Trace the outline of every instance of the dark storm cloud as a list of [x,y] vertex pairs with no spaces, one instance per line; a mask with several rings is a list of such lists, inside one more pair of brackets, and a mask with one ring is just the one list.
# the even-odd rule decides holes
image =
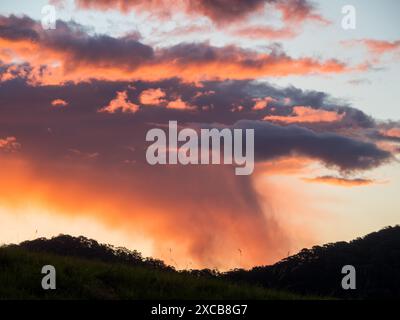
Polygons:
[[105,35],[100,35],[90,36],[80,30],[76,32],[69,24],[59,21],[55,32],[49,33],[44,39],[44,45],[54,49],[69,53],[73,63],[78,62],[83,62],[92,64],[113,63],[113,61],[124,66],[133,68],[148,59],[152,59],[154,53],[152,48],[139,42],[135,37],[128,36],[128,37],[115,38]]
[[189,1],[189,10],[192,12],[201,14],[206,16],[210,18],[215,23],[236,21],[242,19],[250,14],[254,12],[259,11],[264,7],[266,3],[274,1],[258,0],[250,0],[246,1],[240,0],[219,0],[215,1],[211,0],[206,0],[202,1],[197,0],[195,1]]
[[[228,252],[234,252],[239,248],[248,248],[246,254],[250,260],[260,264],[272,261],[284,253],[289,245],[287,236],[276,223],[275,218],[262,211],[257,194],[249,177],[235,177],[232,168],[217,166],[185,167],[181,166],[153,167],[145,162],[145,133],[155,126],[146,122],[164,122],[170,119],[195,119],[196,113],[191,116],[184,112],[177,112],[159,107],[146,107],[134,114],[119,113],[111,114],[96,112],[115,97],[115,91],[127,90],[129,101],[138,99],[140,92],[149,88],[160,87],[168,92],[167,99],[174,94],[181,94],[184,100],[194,95],[199,88],[174,80],[152,83],[141,82],[125,83],[94,81],[90,83],[70,84],[63,86],[30,86],[22,79],[17,78],[0,84],[0,138],[14,137],[21,146],[15,153],[22,158],[29,160],[29,164],[35,174],[35,181],[51,181],[51,190],[59,190],[63,195],[76,191],[78,183],[84,195],[94,189],[98,198],[91,199],[97,204],[102,199],[125,199],[123,203],[107,213],[114,226],[130,225],[148,233],[158,240],[155,244],[158,255],[161,251],[166,238],[172,247],[184,244],[182,254],[206,265],[219,266],[226,265],[225,255],[220,252],[221,246]],[[67,203],[77,203],[78,212],[88,202],[87,197],[78,203],[75,196]],[[51,103],[55,98],[69,102],[66,107],[54,107]],[[240,235],[239,239],[231,239],[234,233]],[[146,223],[141,222],[142,216]]]
[[270,160],[277,157],[293,155],[301,155],[322,161],[328,166],[336,167],[342,171],[365,170],[376,167],[391,160],[392,156],[389,152],[379,149],[375,144],[340,135],[335,133],[317,133],[309,129],[293,125],[284,127],[278,126],[265,122],[244,120],[237,123],[234,127],[241,128],[250,128],[255,130],[255,148],[257,160]]
[[[293,87],[279,88],[266,83],[258,83],[254,81],[205,81],[199,85],[183,82],[178,79],[171,79],[160,81],[111,82],[99,81],[93,81],[89,83],[69,84],[62,86],[46,86],[36,89],[27,85],[20,79],[3,83],[2,88],[8,92],[8,98],[23,99],[17,92],[24,91],[26,97],[28,92],[41,93],[49,98],[45,100],[63,99],[71,104],[63,113],[86,113],[94,117],[110,117],[106,114],[101,115],[95,114],[98,109],[107,105],[116,95],[118,91],[127,91],[129,101],[141,106],[140,94],[148,89],[159,89],[165,93],[165,103],[151,108],[142,106],[135,115],[122,115],[118,112],[111,116],[112,119],[123,118],[138,122],[142,121],[147,122],[167,121],[172,118],[182,122],[217,122],[225,124],[232,124],[242,119],[261,120],[266,116],[275,115],[289,116],[293,111],[293,107],[301,105],[316,109],[336,111],[345,115],[342,120],[334,123],[311,124],[305,123],[300,124],[318,131],[334,131],[343,128],[374,128],[375,124],[374,120],[359,110],[333,101],[330,96],[322,92],[310,91],[304,91]],[[193,106],[191,112],[167,109],[166,104],[179,98],[187,104]],[[266,108],[259,110],[253,110],[257,100],[266,98],[267,96],[273,99]],[[26,98],[27,104],[35,100]],[[240,112],[235,109],[239,106],[243,107]],[[49,112],[43,105],[44,111]]]
[[376,127],[372,129],[368,132],[368,136],[372,139],[377,140],[381,140],[396,143],[400,143],[400,122],[398,121],[390,121],[388,122],[379,122]]
[[161,17],[170,15],[179,12],[184,12],[191,15],[202,16],[208,17],[211,21],[217,24],[236,22],[245,19],[252,14],[262,11],[267,4],[271,5],[282,12],[285,21],[293,21],[298,22],[305,19],[319,17],[318,15],[314,13],[315,9],[314,5],[308,0],[193,0],[189,1],[181,0],[118,0],[75,0],[80,8],[105,10],[116,9],[125,12],[133,10],[139,13],[144,12],[158,13]]
[[113,59],[117,60],[119,64],[133,67],[145,59],[151,59],[153,55],[153,49],[141,43],[134,37],[130,36],[118,38],[114,38],[106,35],[99,35],[89,36],[86,29],[81,25],[71,22],[57,21],[56,29],[49,32],[44,31],[38,22],[26,16],[22,17],[12,15],[8,17],[0,16],[0,38],[11,40],[29,40],[39,44],[45,48],[66,53],[72,59],[71,63],[81,62],[90,63],[111,63]]
[[[126,160],[133,160],[144,163],[145,133],[155,123],[166,123],[171,119],[176,120],[181,124],[207,123],[211,126],[215,123],[256,129],[256,157],[260,161],[298,154],[319,160],[342,171],[365,170],[381,165],[392,158],[391,154],[368,142],[340,134],[341,126],[336,125],[337,133],[331,123],[325,125],[329,130],[323,131],[324,124],[320,124],[317,131],[298,125],[282,126],[261,120],[265,115],[250,109],[254,105],[255,93],[272,96],[278,101],[289,97],[293,103],[300,102],[319,102],[320,108],[324,108],[325,99],[322,93],[302,91],[292,88],[281,90],[267,84],[259,84],[247,81],[204,82],[201,86],[181,82],[177,79],[154,82],[106,82],[96,81],[74,85],[33,87],[28,85],[21,79],[16,79],[3,83],[0,87],[0,107],[1,124],[0,135],[5,136],[16,136],[24,149],[38,155],[42,153],[56,155],[63,157],[69,154],[70,150],[78,150],[84,154],[98,154],[96,161],[105,162],[122,162]],[[189,111],[169,110],[163,105],[147,107],[140,104],[140,96],[143,91],[156,88],[165,92],[165,101],[172,101],[178,97],[197,108]],[[118,112],[113,114],[99,113],[99,109],[107,105],[119,91],[126,91],[129,102],[139,105],[139,110],[133,114]],[[351,120],[354,127],[364,131],[364,118],[369,118],[360,111],[343,106]],[[54,99],[61,99],[69,103],[65,108],[56,108],[50,104]],[[232,106],[239,104],[246,106],[246,110],[242,112],[232,112]],[[134,147],[137,153],[132,153],[128,147]],[[275,108],[288,108],[278,103]],[[326,109],[331,107],[327,101]]]
[[26,16],[22,17],[18,17],[11,14],[9,17],[1,16],[0,14],[0,38],[5,38],[13,40],[29,39],[34,41],[39,40],[39,33],[35,30],[38,26],[37,22],[30,18]]
[[[263,53],[234,46],[215,47],[207,43],[183,43],[168,47],[155,49],[138,41],[136,36],[128,36],[116,38],[106,35],[94,35],[82,26],[72,22],[57,21],[56,30],[42,30],[40,23],[29,18],[11,16],[0,18],[0,41],[8,48],[0,56],[4,63],[15,61],[15,57],[32,65],[37,83],[43,78],[42,82],[47,84],[62,83],[68,81],[80,82],[92,79],[117,80],[154,80],[178,77],[190,81],[218,79],[253,79],[270,76],[276,76],[301,75],[313,73],[342,73],[354,70],[342,62],[332,59],[322,61],[318,59],[309,57],[293,58],[289,56],[282,50],[269,49]],[[46,68],[45,73],[37,74],[37,68]]]
[[[253,111],[254,99],[272,95],[277,101],[275,107],[288,107],[281,101],[289,96],[292,102],[329,104],[321,93],[276,88],[268,84],[260,84],[250,81],[235,81],[188,83],[175,79],[160,81],[111,82],[97,81],[59,86],[31,86],[21,77],[0,83],[0,139],[19,147],[11,152],[4,153],[4,157],[13,155],[26,159],[35,175],[33,180],[52,182],[47,189],[61,192],[63,201],[71,205],[71,212],[81,212],[93,192],[96,196],[91,198],[96,207],[99,202],[117,198],[114,209],[99,216],[112,222],[112,226],[127,225],[149,234],[155,239],[157,255],[165,251],[164,246],[182,247],[182,255],[207,266],[227,266],[226,258],[239,248],[245,248],[246,258],[253,264],[265,264],[284,256],[290,248],[291,233],[284,229],[268,205],[269,189],[261,199],[254,186],[251,176],[235,177],[233,168],[224,166],[149,166],[145,158],[146,147],[145,134],[149,129],[167,124],[169,120],[176,120],[182,125],[201,126],[200,122],[213,127],[215,122],[229,126],[236,123],[236,127],[256,129],[255,151],[258,161],[266,161],[295,154],[307,156],[343,171],[365,170],[384,163],[391,159],[391,155],[372,144],[335,133],[324,133],[297,126],[281,126],[260,120],[268,110]],[[189,111],[169,110],[163,105],[144,106],[140,104],[140,94],[147,89],[159,89],[165,92],[165,100],[170,101],[179,97],[197,108]],[[123,91],[130,102],[141,106],[136,113],[111,113],[97,112]],[[244,112],[232,112],[232,105],[245,105]],[[56,98],[65,101],[66,105],[62,107],[51,105]],[[58,199],[61,194],[51,194],[50,199]],[[72,192],[71,198],[64,195]],[[239,235],[233,239],[232,234]]]

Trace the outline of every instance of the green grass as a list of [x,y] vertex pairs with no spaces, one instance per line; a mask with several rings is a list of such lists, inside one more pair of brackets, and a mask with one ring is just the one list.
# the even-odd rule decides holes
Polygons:
[[[303,299],[303,297],[285,292],[270,290],[256,286],[230,283],[224,280],[201,277],[197,277],[193,275],[118,264],[105,263],[100,261],[83,259],[67,256],[60,256],[44,253],[32,252],[19,248],[2,247],[0,251],[0,299],[141,299],[245,299],[274,300]],[[41,268],[48,264],[53,265],[57,272],[57,290],[42,290],[41,285]]]

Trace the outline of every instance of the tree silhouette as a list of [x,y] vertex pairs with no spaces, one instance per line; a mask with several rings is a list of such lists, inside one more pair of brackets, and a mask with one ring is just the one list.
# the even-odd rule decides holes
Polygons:
[[[234,282],[256,284],[269,288],[282,289],[302,294],[329,296],[343,298],[400,298],[400,226],[386,228],[350,242],[337,242],[302,250],[293,256],[288,257],[273,265],[256,267],[248,271],[241,269],[237,269],[224,273],[209,269],[180,271],[198,277],[227,279]],[[155,268],[171,272],[177,272],[174,268],[157,259],[145,258],[136,250],[132,251],[125,248],[102,244],[82,236],[74,237],[67,235],[60,235],[51,239],[40,238],[32,241],[26,241],[18,245],[11,245],[33,251],[41,251],[66,256],[74,256],[89,259],[95,259],[107,262],[120,263]],[[356,270],[357,290],[344,290],[341,286],[341,281],[344,276],[341,272],[344,265],[353,265]]]
[[67,235],[60,235],[51,239],[39,238],[35,240],[22,242],[19,246],[32,251],[39,251],[62,255],[67,255],[89,259],[95,259],[107,262],[121,263],[133,265],[140,265],[148,267],[174,271],[172,267],[166,265],[163,261],[152,258],[143,258],[141,254],[135,250],[132,251],[122,247],[117,247],[107,244],[100,244],[95,240],[86,238],[82,236],[74,237]]
[[[226,278],[235,281],[256,283],[269,288],[284,289],[304,294],[323,295],[344,298],[400,298],[400,226],[386,228],[350,242],[337,242],[302,250],[297,254],[289,257],[271,266],[257,267],[249,271],[241,270],[235,270],[222,275]],[[353,265],[356,270],[356,280],[357,286],[356,290],[344,290],[341,286],[341,281],[344,276],[341,272],[344,265]]]

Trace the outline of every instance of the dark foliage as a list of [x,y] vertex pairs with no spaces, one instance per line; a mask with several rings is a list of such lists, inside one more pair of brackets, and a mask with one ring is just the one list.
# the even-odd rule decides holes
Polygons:
[[[287,258],[271,266],[256,267],[249,271],[241,270],[235,270],[227,273],[223,276],[231,280],[250,283],[256,283],[269,288],[284,289],[303,294],[323,295],[341,298],[370,299],[400,299],[400,226],[386,228],[350,242],[340,242],[313,247],[312,249],[304,249],[296,255]],[[343,290],[341,284],[342,279],[345,275],[341,273],[342,267],[346,265],[353,265],[356,270],[356,290]]]
[[[356,299],[375,298],[400,298],[400,226],[386,228],[350,242],[338,242],[314,247],[310,249],[304,249],[297,254],[289,257],[271,266],[262,266],[247,270],[236,269],[225,273],[207,269],[199,270],[188,270],[179,272],[197,278],[221,278],[238,283],[254,284],[269,288],[288,291],[304,295],[325,296]],[[176,273],[174,268],[166,265],[163,261],[151,258],[143,258],[139,252],[109,245],[100,244],[96,241],[82,237],[74,237],[66,235],[61,235],[50,239],[41,238],[31,241],[26,241],[18,245],[13,246],[36,252],[43,252],[65,256],[72,256],[80,258],[97,260],[114,263],[121,263],[134,266],[141,266]],[[344,265],[353,265],[356,269],[357,290],[344,290],[341,285],[342,279],[345,275],[341,273]]]
[[18,246],[31,251],[51,253],[66,256],[71,256],[88,259],[94,259],[106,262],[122,263],[131,265],[142,266],[173,271],[172,267],[168,266],[161,260],[150,258],[143,258],[137,250],[132,251],[122,247],[115,247],[111,245],[100,244],[95,240],[86,238],[82,236],[78,237],[74,237],[67,235],[60,235],[51,239],[41,238],[35,239],[35,240],[23,242]]

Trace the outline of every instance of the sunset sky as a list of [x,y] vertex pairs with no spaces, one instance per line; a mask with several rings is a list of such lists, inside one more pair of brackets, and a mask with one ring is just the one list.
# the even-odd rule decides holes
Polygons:
[[[231,268],[270,264],[310,246],[355,238],[389,225],[399,224],[400,214],[400,120],[400,28],[398,0],[345,1],[275,0],[192,0],[64,0],[42,1],[2,0],[0,6],[0,244],[61,234],[82,235],[99,241],[140,251],[146,256],[157,257],[178,268]],[[146,132],[153,128],[164,128],[168,121],[178,121],[179,126],[195,128],[223,127],[255,129],[255,170],[251,176],[236,176],[229,165],[189,166],[178,165],[150,166],[146,161]],[[342,6],[351,4],[356,10],[356,30],[342,29]],[[47,30],[42,27],[42,8],[49,3],[56,8],[56,28]]]

